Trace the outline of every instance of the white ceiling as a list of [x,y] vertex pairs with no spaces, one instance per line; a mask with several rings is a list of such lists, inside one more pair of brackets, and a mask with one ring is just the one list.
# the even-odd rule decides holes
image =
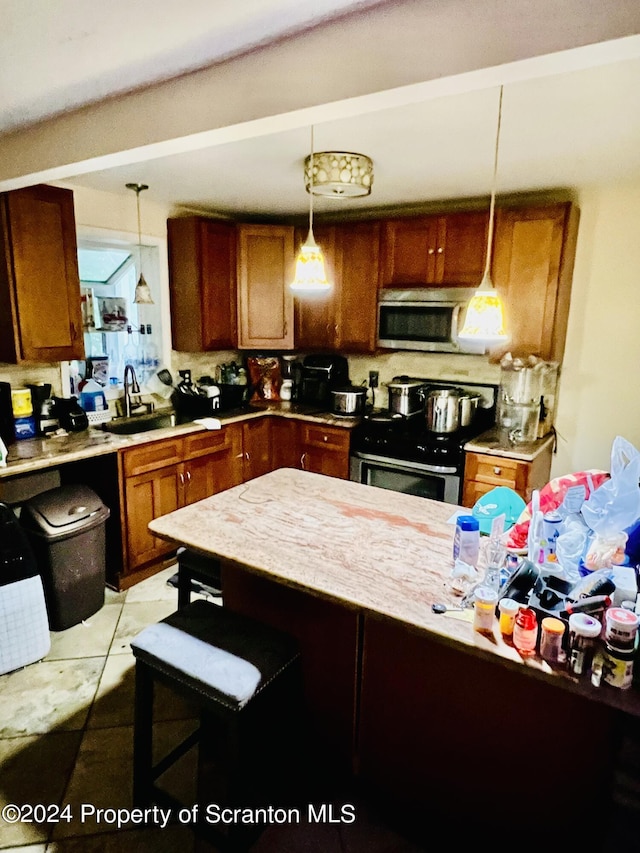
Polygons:
[[[58,114],[223,60],[248,49],[354,9],[361,14],[376,3],[351,0],[186,0],[101,0],[0,0],[3,30],[0,36],[0,133],[19,131]],[[605,63],[554,74],[505,76],[498,184],[498,194],[581,187],[640,178],[640,45],[630,53],[627,46],[618,59],[614,49]],[[316,211],[386,208],[398,205],[485,196],[490,192],[497,116],[498,89],[495,83],[393,107],[357,106],[358,114],[315,123],[315,150],[335,149],[364,152],[374,159],[374,188],[370,197],[337,202],[318,199]],[[67,182],[124,194],[127,181],[149,183],[149,196],[159,203],[224,214],[295,215],[308,210],[301,165],[311,143],[308,124],[293,129],[163,157],[137,162],[89,174],[68,176]]]

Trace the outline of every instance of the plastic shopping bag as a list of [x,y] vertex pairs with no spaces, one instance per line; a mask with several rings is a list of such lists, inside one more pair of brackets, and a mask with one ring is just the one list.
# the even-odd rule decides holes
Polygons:
[[587,569],[593,570],[622,563],[625,558],[625,546],[629,535],[625,532],[640,516],[640,452],[627,440],[619,436],[614,441],[612,446],[610,479],[593,492],[583,505],[581,512],[583,518],[588,526],[595,533],[584,560]]

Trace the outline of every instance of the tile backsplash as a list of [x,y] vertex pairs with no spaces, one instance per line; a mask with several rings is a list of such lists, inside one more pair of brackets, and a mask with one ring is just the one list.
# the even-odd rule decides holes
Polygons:
[[16,365],[0,363],[0,382],[10,382],[12,389],[24,387],[28,384],[50,383],[52,387],[52,394],[58,396],[62,395],[62,380],[60,364],[44,364]]

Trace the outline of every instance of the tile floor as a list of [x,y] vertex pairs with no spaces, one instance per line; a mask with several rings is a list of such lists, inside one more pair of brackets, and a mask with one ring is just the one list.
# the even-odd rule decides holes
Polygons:
[[[211,846],[195,842],[189,827],[143,828],[129,825],[119,828],[110,822],[113,811],[107,811],[98,819],[89,809],[117,810],[131,808],[131,785],[134,661],[129,642],[144,626],[160,620],[176,609],[177,590],[166,582],[176,569],[171,568],[119,594],[108,589],[104,607],[84,623],[51,635],[51,650],[44,660],[0,677],[0,807],[11,804],[69,805],[74,818],[69,821],[10,823],[0,818],[0,849],[36,853],[88,853],[92,851],[175,851],[213,851]],[[269,827],[252,848],[252,853],[408,853],[419,853],[422,849],[383,825],[364,803],[357,803],[357,819],[352,825],[319,825],[311,830],[308,824]],[[189,709],[161,694],[157,712],[159,739],[175,737],[193,727]]]

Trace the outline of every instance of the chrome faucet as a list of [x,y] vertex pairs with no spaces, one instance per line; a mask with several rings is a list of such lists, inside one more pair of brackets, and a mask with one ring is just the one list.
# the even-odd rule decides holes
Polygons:
[[[124,371],[124,401],[125,417],[131,417],[132,403],[131,395],[140,395],[140,389],[133,365],[127,364]],[[139,396],[138,398],[138,405],[139,403]]]

